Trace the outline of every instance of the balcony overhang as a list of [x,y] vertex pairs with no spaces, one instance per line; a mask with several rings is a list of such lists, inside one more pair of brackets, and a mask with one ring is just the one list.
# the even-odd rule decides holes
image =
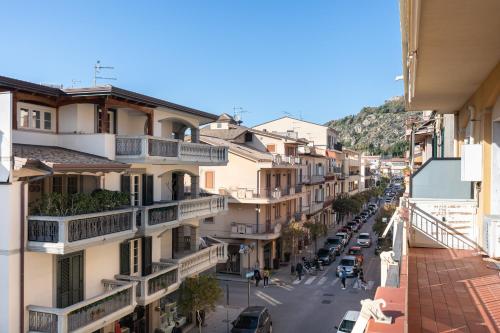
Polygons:
[[471,1],[467,0],[400,0],[403,47],[403,56],[406,103],[406,111],[436,110],[443,113],[451,113],[460,109],[498,65],[500,57],[500,41],[498,34],[500,27],[498,16],[500,12],[500,2],[496,0]]
[[240,233],[232,233],[230,234],[230,238],[237,239],[242,239],[263,240],[273,240],[277,239],[282,236],[281,235],[281,232],[276,233],[256,233],[252,234]]

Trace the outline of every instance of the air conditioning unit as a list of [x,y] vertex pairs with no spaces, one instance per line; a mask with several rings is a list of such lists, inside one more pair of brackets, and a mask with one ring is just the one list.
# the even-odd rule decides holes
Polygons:
[[482,144],[465,144],[461,146],[461,181],[482,181],[483,159],[483,153]]
[[500,215],[490,215],[488,216],[484,216],[483,223],[483,233],[484,231],[483,240],[483,247],[489,257],[494,258],[500,258]]

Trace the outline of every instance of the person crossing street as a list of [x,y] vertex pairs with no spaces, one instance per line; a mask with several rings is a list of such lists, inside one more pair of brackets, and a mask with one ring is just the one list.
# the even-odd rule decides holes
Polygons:
[[339,274],[340,280],[341,278],[342,290],[344,290],[346,289],[346,278],[347,276],[346,269],[343,267]]
[[297,274],[299,280],[301,280],[303,271],[303,267],[301,263],[299,261],[296,266],[296,270]]

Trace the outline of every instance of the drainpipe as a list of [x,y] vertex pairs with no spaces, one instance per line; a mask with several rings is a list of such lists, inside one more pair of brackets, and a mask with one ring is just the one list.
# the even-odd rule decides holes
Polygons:
[[21,192],[20,225],[20,287],[19,291],[20,295],[20,305],[19,309],[20,313],[20,332],[23,333],[24,331],[24,311],[25,313],[24,304],[24,265],[25,243],[25,185],[36,181],[41,180],[53,175],[53,171],[50,171],[50,173],[46,175],[35,177],[21,182]]

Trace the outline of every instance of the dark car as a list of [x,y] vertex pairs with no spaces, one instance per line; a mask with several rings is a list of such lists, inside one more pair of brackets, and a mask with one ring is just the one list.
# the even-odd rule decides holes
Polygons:
[[350,227],[353,232],[358,232],[359,230],[359,224],[356,222],[353,221],[346,224],[348,225],[346,226]]
[[267,308],[262,306],[252,306],[248,307],[241,312],[236,320],[232,322],[233,327],[231,333],[272,333],[272,322],[271,317]]
[[343,251],[344,245],[341,238],[337,237],[328,237],[326,241],[325,242],[325,246],[323,247],[327,248],[334,247],[336,255],[341,255],[339,254]]
[[329,265],[333,262],[335,261],[336,256],[334,247],[329,247],[331,248],[322,248],[318,250],[317,255],[318,259],[321,263],[323,265]]

